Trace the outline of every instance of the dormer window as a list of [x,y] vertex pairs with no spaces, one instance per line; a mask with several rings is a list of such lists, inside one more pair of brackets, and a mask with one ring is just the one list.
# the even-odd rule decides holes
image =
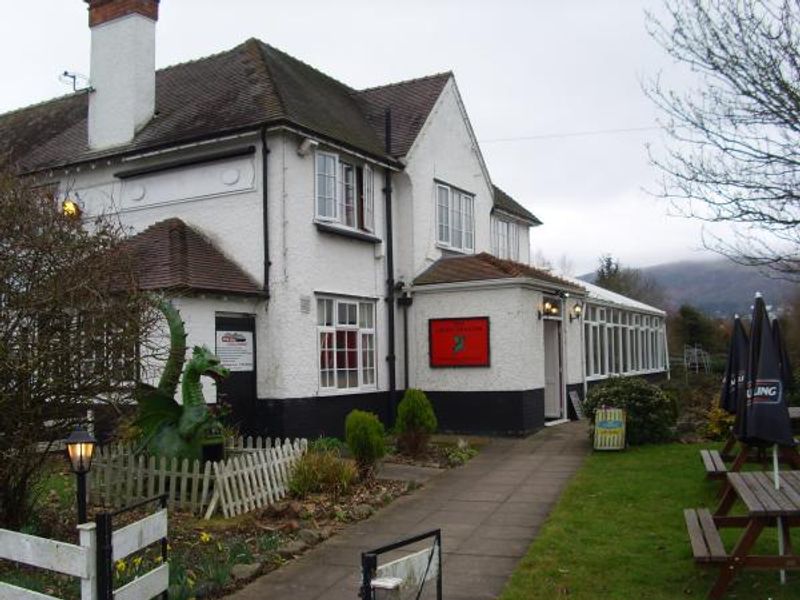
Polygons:
[[502,219],[492,216],[491,220],[492,230],[492,253],[499,258],[519,261],[519,236],[518,225],[514,222]]
[[447,248],[464,252],[472,252],[474,248],[474,196],[445,184],[436,184],[437,243]]
[[374,172],[370,165],[362,165],[333,153],[322,151],[316,151],[316,218],[320,221],[334,223],[343,227],[370,232],[374,232]]

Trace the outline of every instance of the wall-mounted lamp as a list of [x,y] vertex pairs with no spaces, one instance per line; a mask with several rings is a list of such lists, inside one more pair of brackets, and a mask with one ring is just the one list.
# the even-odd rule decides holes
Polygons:
[[67,197],[62,203],[62,213],[68,218],[73,219],[77,219],[81,217],[82,213],[82,209],[80,204],[77,200]]
[[583,305],[577,302],[569,314],[569,318],[570,322],[581,317],[583,310]]
[[537,312],[539,320],[546,316],[551,317],[557,317],[560,311],[559,302],[551,299],[545,299],[540,307]]

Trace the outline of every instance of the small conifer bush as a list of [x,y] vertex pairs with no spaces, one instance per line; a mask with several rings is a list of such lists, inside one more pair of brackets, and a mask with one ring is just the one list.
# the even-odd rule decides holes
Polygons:
[[416,389],[407,389],[398,407],[397,413],[396,430],[399,450],[412,456],[418,456],[426,450],[431,434],[435,432],[437,427],[437,419],[430,401],[423,391]]
[[373,477],[375,465],[385,454],[385,431],[383,425],[375,414],[359,410],[352,410],[345,420],[345,437],[346,443],[358,466],[360,476],[364,479]]

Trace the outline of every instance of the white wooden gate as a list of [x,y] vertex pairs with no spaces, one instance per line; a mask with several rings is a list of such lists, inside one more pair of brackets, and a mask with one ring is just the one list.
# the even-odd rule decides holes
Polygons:
[[[0,529],[0,558],[81,578],[81,600],[97,600],[96,571],[96,527],[94,523],[79,525],[79,545],[71,544],[3,529]],[[58,600],[56,597],[36,592],[6,583],[0,581],[0,600]]]

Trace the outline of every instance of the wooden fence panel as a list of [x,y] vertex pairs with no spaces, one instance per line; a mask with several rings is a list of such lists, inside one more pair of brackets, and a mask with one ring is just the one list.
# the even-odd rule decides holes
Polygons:
[[165,563],[118,589],[113,594],[114,600],[148,600],[160,594],[168,589],[169,585],[169,565]]
[[53,571],[83,578],[88,577],[87,550],[83,547],[49,539],[16,532],[0,528],[0,558],[10,560]]
[[168,536],[168,514],[166,509],[162,509],[155,513],[113,532],[112,537],[112,546],[113,550],[112,557],[114,561],[122,559],[134,552],[159,540]]

